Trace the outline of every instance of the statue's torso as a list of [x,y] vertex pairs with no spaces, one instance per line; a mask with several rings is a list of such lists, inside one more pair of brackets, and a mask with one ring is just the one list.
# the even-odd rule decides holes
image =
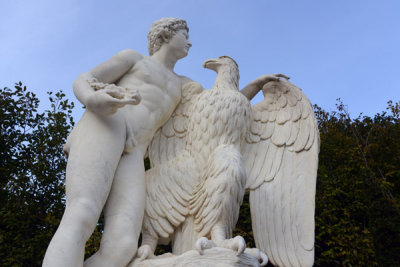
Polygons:
[[153,137],[155,131],[165,123],[171,115],[181,98],[182,78],[169,70],[163,65],[149,57],[145,57],[135,64],[117,83],[117,85],[128,88],[138,90],[142,98],[140,104],[135,106],[128,105],[118,111],[124,113],[128,124],[132,127],[135,138],[141,144],[147,146]]

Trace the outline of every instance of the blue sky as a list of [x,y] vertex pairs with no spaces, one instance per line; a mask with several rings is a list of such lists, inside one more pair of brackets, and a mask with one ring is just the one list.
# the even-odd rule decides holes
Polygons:
[[[396,0],[248,0],[115,0],[111,1],[89,0],[0,0],[0,87],[12,87],[15,82],[22,81],[47,104],[46,91],[62,89],[70,99],[78,104],[74,112],[75,120],[79,119],[82,111],[72,92],[71,85],[77,76],[106,60],[119,51],[130,48],[147,55],[147,31],[152,22],[162,17],[177,17],[187,20],[190,30],[190,38],[193,45],[187,58],[178,62],[175,71],[201,83],[206,89],[211,88],[216,76],[214,72],[202,68],[202,62],[211,57],[226,55],[233,57],[239,64],[241,75],[240,86],[244,86],[259,75],[271,73],[282,73],[291,77],[291,81],[301,87],[311,101],[328,111],[334,110],[337,97],[341,98],[354,118],[361,112],[370,116],[385,109],[387,100],[399,101],[400,89],[398,83],[400,75],[400,1]],[[263,97],[259,94],[253,102],[259,102]]]

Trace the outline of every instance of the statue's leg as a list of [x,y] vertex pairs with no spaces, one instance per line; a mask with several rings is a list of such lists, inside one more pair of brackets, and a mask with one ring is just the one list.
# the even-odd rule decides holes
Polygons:
[[143,156],[139,149],[134,148],[132,152],[123,156],[118,166],[110,193],[104,211],[105,223],[105,227],[99,251],[85,262],[85,267],[126,266],[136,253],[140,233],[143,219],[145,200],[145,186]]
[[102,119],[91,113],[86,111],[74,134],[73,140],[70,147],[69,155],[66,172],[66,208],[60,224],[48,248],[43,262],[43,266],[56,267],[76,267],[83,266],[84,257],[85,243],[93,232],[110,190],[115,171],[121,156],[124,147],[125,139],[125,134],[124,121],[120,119],[118,115],[111,116],[106,119]]

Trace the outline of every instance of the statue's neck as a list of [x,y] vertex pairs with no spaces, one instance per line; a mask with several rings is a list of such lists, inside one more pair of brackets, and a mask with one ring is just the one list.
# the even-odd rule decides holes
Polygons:
[[153,59],[159,62],[163,65],[168,69],[173,72],[175,66],[178,60],[178,58],[177,58],[170,53],[168,53],[168,51],[162,47],[159,50],[151,56]]

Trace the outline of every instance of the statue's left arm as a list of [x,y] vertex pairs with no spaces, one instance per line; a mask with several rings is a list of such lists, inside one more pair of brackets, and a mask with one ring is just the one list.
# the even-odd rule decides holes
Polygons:
[[266,74],[268,75],[263,75],[259,77],[251,82],[240,91],[242,94],[246,96],[249,100],[253,99],[256,94],[261,90],[266,83],[279,80],[279,78],[282,78],[289,79],[289,77],[282,74]]

